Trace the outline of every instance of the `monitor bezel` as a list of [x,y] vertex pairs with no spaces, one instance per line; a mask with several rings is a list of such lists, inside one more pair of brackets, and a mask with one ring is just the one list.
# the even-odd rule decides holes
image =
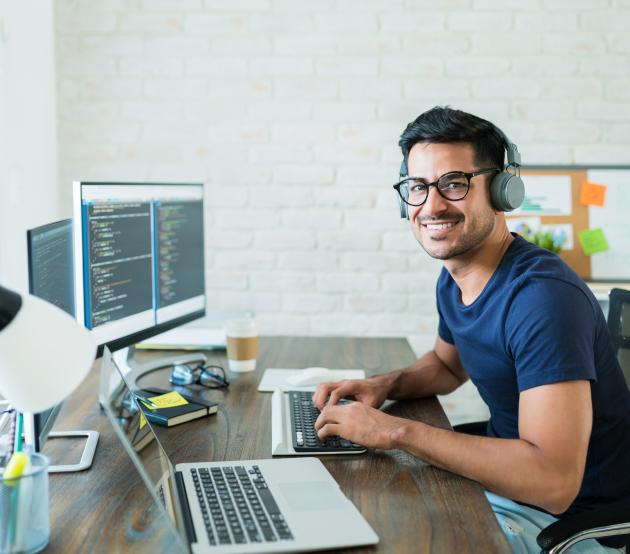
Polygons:
[[[32,444],[36,452],[41,452],[45,444],[59,414],[63,406],[63,401],[44,412],[32,413],[24,413],[24,426],[25,442]],[[47,417],[43,416],[48,411]],[[32,432],[28,430],[32,428]]]
[[[82,186],[154,186],[158,187],[193,186],[200,187],[202,194],[202,242],[205,256],[205,187],[203,182],[118,182],[96,181],[73,181],[73,237],[75,269],[75,309],[77,321],[85,327],[84,287],[83,234],[82,207]],[[103,353],[103,347],[107,346],[112,352],[131,346],[136,343],[184,324],[206,316],[207,298],[205,283],[206,275],[204,266],[204,308],[195,311],[118,338],[104,341],[98,345],[96,357],[101,357]]]
[[[32,244],[35,233],[43,233],[55,230],[63,225],[69,225],[72,231],[72,245],[74,250],[74,225],[73,218],[67,218],[49,223],[26,230],[27,242],[27,256],[28,278],[28,286],[29,294],[33,295],[34,282],[33,269],[33,248]],[[76,290],[73,282],[75,305],[75,316],[76,314]],[[76,272],[73,270],[73,280],[76,276]]]
[[[27,443],[32,444],[36,452],[41,452],[44,444],[48,436],[63,405],[62,401],[48,410],[48,415],[44,418],[43,413],[24,413],[24,432]],[[60,220],[26,230],[27,244],[27,252],[28,286],[29,294],[34,295],[33,252],[33,241],[35,234],[48,232],[59,228],[63,226],[69,226],[73,230],[73,222],[72,218],[68,218]]]

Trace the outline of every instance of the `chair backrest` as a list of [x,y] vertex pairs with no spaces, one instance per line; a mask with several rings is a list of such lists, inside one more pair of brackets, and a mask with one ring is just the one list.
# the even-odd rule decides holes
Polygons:
[[626,290],[614,288],[610,291],[609,298],[609,309],[607,322],[612,342],[627,382],[630,386],[630,290]]

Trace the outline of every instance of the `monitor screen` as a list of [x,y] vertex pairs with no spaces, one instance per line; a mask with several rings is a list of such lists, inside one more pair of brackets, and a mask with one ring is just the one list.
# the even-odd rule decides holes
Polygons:
[[159,184],[75,182],[74,187],[74,217],[75,283],[76,319],[93,332],[98,343],[116,350],[191,320],[205,315],[203,184]]
[[[67,219],[38,227],[27,231],[28,272],[29,282],[29,293],[55,305],[74,317],[75,313],[72,219]],[[37,414],[27,414],[25,421],[25,433],[30,443],[34,446],[36,450],[40,451],[48,435],[61,408],[61,403],[48,410]]]
[[27,231],[29,293],[53,304],[72,316],[75,317],[74,278],[73,252],[72,219],[67,219],[38,227]]

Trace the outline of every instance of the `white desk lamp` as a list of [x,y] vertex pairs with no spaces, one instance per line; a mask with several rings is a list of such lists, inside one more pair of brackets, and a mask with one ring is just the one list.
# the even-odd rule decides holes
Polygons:
[[[0,391],[17,411],[35,413],[44,411],[59,403],[77,387],[89,371],[96,352],[96,348],[88,331],[81,327],[67,314],[57,307],[33,296],[24,296],[0,286]],[[3,552],[39,552],[49,541],[48,491],[37,488],[39,497],[35,497],[35,487],[47,486],[46,473],[30,473],[31,479],[20,478],[19,485],[12,484],[12,479],[22,475],[23,468],[29,466],[30,460],[21,450],[21,434],[17,449],[4,469],[2,480],[3,501],[9,497],[9,508],[2,516]]]
[[90,369],[96,353],[96,347],[89,332],[78,325],[73,318],[60,309],[34,296],[22,295],[0,286],[0,392],[18,411],[37,413],[48,409],[59,403],[79,385]]

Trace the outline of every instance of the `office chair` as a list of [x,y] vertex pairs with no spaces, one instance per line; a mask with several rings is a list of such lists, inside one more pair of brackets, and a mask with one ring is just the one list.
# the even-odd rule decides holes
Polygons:
[[627,383],[630,385],[630,290],[616,289],[611,290],[609,297],[609,307],[608,326],[611,338]]
[[[598,540],[604,545],[618,548],[625,546],[628,554],[630,554],[630,497],[601,508],[565,517],[542,530],[536,540],[541,549],[541,554],[560,554],[580,541],[593,538]],[[612,289],[609,295],[609,310],[607,322],[613,346],[622,367],[626,381],[630,386],[630,291],[619,289]],[[476,435],[485,435],[487,422],[473,422],[454,426],[455,431]]]

